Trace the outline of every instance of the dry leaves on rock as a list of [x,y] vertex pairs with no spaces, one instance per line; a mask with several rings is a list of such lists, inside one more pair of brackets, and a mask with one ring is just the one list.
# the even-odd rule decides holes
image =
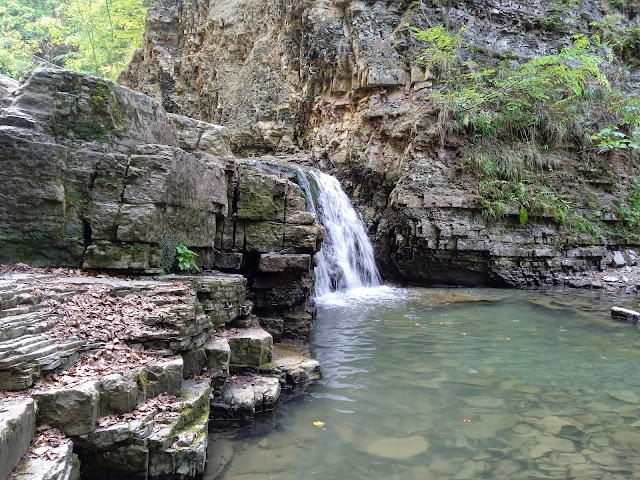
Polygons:
[[[171,305],[158,305],[148,297],[132,294],[122,297],[111,296],[112,287],[108,285],[79,285],[77,294],[68,298],[62,303],[49,299],[43,302],[45,308],[49,312],[62,315],[62,319],[58,323],[49,333],[58,338],[67,338],[71,336],[76,336],[92,342],[107,342],[137,338],[150,333],[157,333],[159,329],[148,326],[144,321],[147,316],[161,317],[170,313]],[[47,293],[41,291],[37,293],[45,297]]]
[[51,373],[42,378],[35,386],[41,391],[50,388],[57,388],[63,386],[75,386],[92,379],[98,379],[111,374],[120,374],[132,371],[139,367],[152,365],[157,363],[162,359],[154,355],[147,354],[143,351],[135,350],[116,340],[114,343],[108,344],[105,348],[83,357],[69,369],[57,374]]
[[50,426],[45,424],[37,427],[31,443],[28,455],[31,458],[35,458],[44,456],[50,460],[57,458],[58,454],[53,450],[56,448],[67,442],[69,439],[59,430]]
[[138,406],[133,411],[117,415],[112,415],[99,418],[97,424],[97,428],[105,428],[122,423],[138,420],[142,420],[152,414],[156,420],[165,418],[172,419],[180,415],[180,411],[173,411],[172,407],[179,401],[178,397],[165,394],[161,394],[146,401],[146,402]]

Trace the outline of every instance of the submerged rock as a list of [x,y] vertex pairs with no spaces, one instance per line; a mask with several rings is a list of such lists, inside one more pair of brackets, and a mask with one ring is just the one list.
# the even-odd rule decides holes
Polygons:
[[640,401],[640,397],[634,393],[630,391],[619,391],[608,391],[607,394],[611,397],[626,403],[634,404],[638,404]]
[[429,446],[427,441],[424,437],[414,436],[413,437],[399,438],[390,437],[376,441],[368,445],[365,449],[367,453],[373,456],[398,460],[404,460],[418,455],[427,451]]

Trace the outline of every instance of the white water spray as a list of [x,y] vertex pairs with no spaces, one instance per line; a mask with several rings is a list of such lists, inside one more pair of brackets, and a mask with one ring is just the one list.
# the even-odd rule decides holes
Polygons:
[[[321,250],[317,253],[316,282],[316,296],[321,296],[334,291],[345,291],[363,287],[376,287],[380,285],[381,279],[375,264],[373,247],[367,235],[364,223],[353,207],[349,199],[336,178],[317,171],[311,171],[310,174],[317,187],[315,199],[315,212],[318,216],[318,221],[324,226],[326,233]],[[311,194],[310,185],[301,185],[307,196]]]

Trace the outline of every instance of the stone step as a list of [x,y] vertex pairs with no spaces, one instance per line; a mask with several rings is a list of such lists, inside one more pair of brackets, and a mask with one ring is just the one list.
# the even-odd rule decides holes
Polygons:
[[50,338],[40,333],[39,335],[27,337],[23,337],[15,342],[7,342],[8,344],[6,350],[0,354],[0,368],[4,362],[8,362],[15,357],[25,357],[32,353],[57,343],[56,339]]
[[15,367],[22,364],[33,363],[39,358],[43,358],[52,354],[58,351],[59,346],[54,339],[39,339],[35,343],[22,347],[15,352],[13,356],[0,360],[0,370],[5,370],[11,367]]
[[211,420],[218,422],[241,421],[250,421],[254,419],[256,413],[266,412],[275,409],[280,399],[282,390],[278,377],[272,377],[253,375],[246,376],[233,376],[228,379],[223,395],[215,398],[211,402]]
[[[28,354],[16,355],[0,360],[0,389],[9,390],[21,390],[29,387],[45,372],[60,368],[70,367],[77,361],[81,348],[86,344],[85,340],[72,338],[65,342],[40,336],[34,336],[27,339],[21,339],[19,343],[23,343],[22,347],[15,350],[30,350]],[[24,340],[31,340],[31,344],[24,344]]]
[[101,478],[163,478],[182,479],[193,478],[203,473],[205,464],[208,434],[209,402],[211,383],[209,379],[184,380],[180,387],[181,397],[172,399],[172,397],[151,399],[146,403],[140,405],[136,411],[119,421],[97,429],[85,436],[78,438],[76,445],[83,465],[83,471],[90,476],[99,470]]
[[230,368],[248,366],[259,366],[271,362],[272,358],[273,337],[266,331],[257,325],[246,329],[241,329],[230,333],[227,338],[230,348]]
[[0,405],[0,479],[6,479],[14,468],[20,463],[22,457],[28,452],[32,437],[36,418],[35,407],[34,400],[29,399],[10,401],[12,400],[3,401]]
[[37,425],[47,424],[58,429],[68,436],[86,435],[94,431],[96,419],[100,416],[128,413],[148,400],[162,394],[179,396],[183,387],[183,366],[182,359],[178,357],[166,361],[140,368],[138,371],[109,375],[98,381],[94,379],[78,385],[43,389],[34,392],[33,396],[38,406]]
[[31,345],[36,344],[42,341],[52,341],[48,337],[39,334],[35,334],[21,337],[22,338],[7,340],[9,341],[0,342],[0,359],[5,358],[9,358],[9,356],[14,356],[15,351],[22,348],[27,348]]
[[23,306],[20,306],[12,308],[0,310],[0,319],[12,316],[34,312],[40,309],[42,307],[39,305],[27,305]]
[[35,312],[31,313],[17,315],[0,319],[0,342],[14,339],[24,335],[38,334],[49,330],[58,322],[61,316],[44,312]]
[[31,305],[35,305],[39,303],[39,299],[34,295],[32,295],[29,291],[25,289],[25,291],[14,292],[9,296],[7,296],[1,301],[0,306],[2,310],[6,310],[14,308],[18,306]]
[[[61,358],[68,357],[79,350],[86,342],[82,339],[71,337],[64,342],[54,339],[39,339],[32,344],[24,346],[16,350],[17,355],[0,360],[0,371],[5,370],[11,367],[15,368],[21,365],[29,365],[33,364],[41,366],[50,365],[52,358]],[[51,371],[51,368],[46,369]]]

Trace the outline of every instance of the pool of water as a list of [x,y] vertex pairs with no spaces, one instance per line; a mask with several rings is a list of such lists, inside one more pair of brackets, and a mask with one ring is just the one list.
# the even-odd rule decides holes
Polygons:
[[341,295],[328,295],[319,300],[318,318],[311,337],[311,352],[322,364],[323,378],[305,395],[286,401],[274,415],[248,428],[212,434],[210,445],[211,466],[206,480],[221,479],[571,479],[640,479],[640,377],[637,370],[640,356],[640,333],[636,326],[611,321],[608,310],[614,305],[638,309],[638,299],[629,295],[571,290],[531,291],[483,289],[400,289],[384,287]]

